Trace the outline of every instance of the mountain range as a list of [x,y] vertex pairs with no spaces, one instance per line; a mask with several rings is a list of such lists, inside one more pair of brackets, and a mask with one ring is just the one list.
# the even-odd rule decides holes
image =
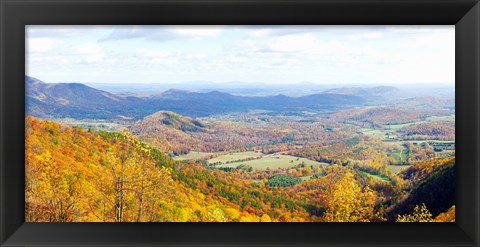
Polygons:
[[356,95],[329,93],[314,94],[298,97],[293,97],[282,95],[259,97],[234,95],[218,91],[202,92],[192,92],[184,90],[172,89],[147,97],[125,96],[113,94],[78,83],[45,83],[33,77],[25,76],[26,89],[26,114],[37,117],[46,118],[104,119],[140,119],[155,112],[163,110],[172,111],[189,117],[201,117],[232,112],[238,112],[252,110],[283,111],[330,111],[364,105],[367,99]]

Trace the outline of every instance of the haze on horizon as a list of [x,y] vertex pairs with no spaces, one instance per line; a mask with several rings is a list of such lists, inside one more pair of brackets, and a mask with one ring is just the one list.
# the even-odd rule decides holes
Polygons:
[[235,81],[248,82],[260,82],[273,85],[309,82],[318,84],[357,85],[454,85],[455,71],[455,26],[38,26],[26,27],[26,74],[46,82],[119,83],[147,83],[166,84],[203,81],[222,83]]

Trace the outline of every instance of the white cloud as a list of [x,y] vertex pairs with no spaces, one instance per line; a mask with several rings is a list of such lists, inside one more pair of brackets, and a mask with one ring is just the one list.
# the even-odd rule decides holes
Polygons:
[[142,49],[138,51],[138,55],[140,58],[140,60],[143,60],[143,63],[152,64],[174,64],[178,61],[174,58],[174,54],[172,52],[161,50],[156,50],[154,51],[146,49]]
[[[336,83],[357,83],[361,82],[385,84],[396,82],[405,83],[444,81],[454,81],[455,40],[453,28],[368,27],[278,26],[245,26],[241,27],[203,26],[117,26],[90,31],[88,27],[77,28],[73,27],[65,28],[65,37],[57,38],[53,31],[43,27],[39,36],[27,36],[28,60],[29,68],[36,73],[42,72],[49,77],[51,73],[66,74],[70,71],[72,77],[76,77],[78,71],[85,71],[84,76],[93,81],[112,75],[111,81],[125,81],[128,75],[135,74],[134,79],[140,82],[176,82],[192,80],[205,80],[228,81],[239,80],[262,81],[274,83],[305,81]],[[127,40],[124,42],[97,42],[100,40]]]
[[383,37],[383,34],[378,32],[369,32],[371,33],[356,34],[348,35],[348,39],[353,41],[364,40],[369,40],[378,39]]
[[405,42],[405,47],[411,48],[430,47],[442,47],[443,49],[454,50],[455,46],[455,30],[444,30],[446,31],[436,32],[431,33],[428,35],[418,35],[412,38]]
[[76,61],[79,62],[85,62],[90,63],[99,61],[103,59],[105,55],[104,55],[102,46],[99,45],[95,43],[83,43],[85,44],[78,45],[73,48],[73,54],[78,56],[79,60]]
[[308,34],[302,35],[289,35],[272,38],[269,42],[269,47],[272,51],[285,52],[296,52],[308,50],[313,48],[317,46],[317,42],[316,38],[312,35]]
[[267,36],[272,33],[272,29],[264,28],[266,29],[261,29],[253,30],[248,32],[248,36],[253,37],[263,37]]
[[77,54],[96,54],[101,52],[102,51],[102,47],[100,45],[93,43],[87,43],[76,46],[74,49]]
[[116,40],[141,39],[160,42],[171,41],[177,40],[211,38],[219,36],[223,29],[223,26],[121,26],[112,30],[108,36],[98,39],[100,42]]
[[27,43],[27,47],[26,47],[29,52],[47,52],[51,50],[58,41],[52,38],[29,38]]
[[180,26],[173,29],[173,32],[179,35],[190,38],[199,38],[216,37],[221,34],[222,28],[220,27],[204,27],[200,26],[196,27],[184,27]]

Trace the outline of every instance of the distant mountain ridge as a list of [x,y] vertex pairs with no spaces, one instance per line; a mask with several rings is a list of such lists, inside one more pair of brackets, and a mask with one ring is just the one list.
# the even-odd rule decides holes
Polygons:
[[26,96],[26,114],[42,118],[63,118],[67,117],[78,119],[139,119],[158,111],[172,111],[190,117],[198,117],[260,109],[270,111],[328,111],[363,105],[366,102],[364,98],[354,95],[336,94],[332,93],[324,94],[315,94],[299,97],[291,97],[283,95],[260,97],[237,96],[222,92],[216,91],[201,93],[172,89],[151,97],[120,96],[78,83],[45,83],[33,77],[25,76],[25,81],[27,89]]
[[392,86],[378,86],[369,88],[357,87],[351,87],[335,88],[324,91],[323,93],[330,94],[353,95],[367,98],[371,98],[376,99],[387,100],[404,98],[408,98],[407,93],[400,89]]

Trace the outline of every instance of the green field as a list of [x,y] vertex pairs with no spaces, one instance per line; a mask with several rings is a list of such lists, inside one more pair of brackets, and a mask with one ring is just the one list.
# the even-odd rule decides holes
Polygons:
[[378,136],[382,138],[390,132],[391,134],[396,136],[396,131],[401,128],[407,126],[422,123],[426,122],[424,121],[417,121],[419,122],[415,122],[400,124],[390,124],[382,125],[384,126],[380,129],[365,128],[361,128],[360,131],[362,134],[367,135]]
[[407,142],[414,144],[429,143],[447,144],[449,145],[454,144],[455,144],[455,141],[453,140],[446,141],[442,140],[404,140],[400,141],[384,141],[390,143],[395,143],[401,145]]
[[384,182],[386,182],[390,183],[391,181],[388,177],[380,176],[381,175],[376,175],[365,172],[360,172],[370,177],[380,180]]
[[377,137],[383,138],[383,137],[385,133],[386,132],[382,132],[384,131],[377,129],[364,128],[360,129],[360,132],[365,135],[375,136],[379,136]]
[[224,165],[227,161],[229,162],[237,160],[245,159],[250,158],[255,158],[259,157],[263,155],[261,152],[248,151],[246,152],[230,153],[208,160],[209,164],[210,163],[222,162]]
[[312,180],[310,179],[314,176],[312,175],[308,176],[303,176],[298,178],[300,178],[302,182]]
[[427,117],[426,119],[429,121],[455,121],[455,115],[451,115],[449,116],[435,116]]
[[300,158],[288,155],[275,154],[269,155],[265,155],[258,159],[246,161],[230,163],[226,164],[225,161],[230,161],[252,157],[260,157],[260,153],[250,152],[242,152],[222,156],[209,160],[210,165],[211,164],[222,160],[223,164],[218,165],[214,166],[218,168],[231,167],[236,167],[240,165],[244,165],[251,166],[253,169],[264,170],[268,168],[273,170],[275,169],[292,167],[304,162],[307,167],[312,166],[316,167],[319,166],[325,166],[329,164],[323,163],[310,160],[304,158]]
[[[424,121],[420,121],[412,122],[401,124],[386,124],[384,125],[380,128],[362,128],[361,127],[360,132],[365,135],[376,136],[386,140],[384,141],[389,141],[389,140],[388,136],[398,138],[399,136],[397,131],[402,128],[406,126],[414,125],[423,123],[439,121],[445,121],[447,120],[452,121],[456,120],[454,115],[451,116],[435,116],[429,117]],[[425,140],[428,141],[433,141],[431,140]]]
[[401,124],[393,124],[383,125],[383,128],[386,130],[395,130],[395,131],[406,126],[422,123],[424,123],[424,121],[419,121],[417,122],[413,122]]
[[407,161],[408,157],[408,150],[404,148],[400,149],[402,150],[397,150],[393,152],[388,153],[387,156],[392,157],[396,160],[402,162]]
[[187,154],[178,156],[174,156],[173,159],[176,160],[180,161],[189,160],[203,159],[215,153],[200,152],[192,151]]

